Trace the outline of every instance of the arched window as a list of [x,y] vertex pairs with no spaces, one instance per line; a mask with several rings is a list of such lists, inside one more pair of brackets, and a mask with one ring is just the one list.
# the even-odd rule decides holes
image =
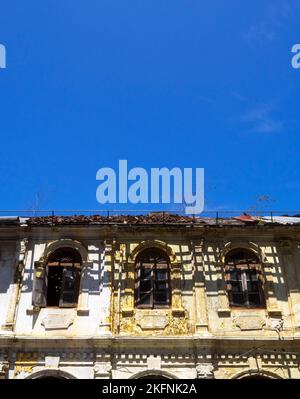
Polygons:
[[78,301],[80,279],[82,262],[81,256],[77,250],[68,247],[58,249],[51,254],[50,255],[47,262],[47,274],[46,278],[47,292],[47,306],[72,307],[76,306]]
[[251,308],[264,307],[265,303],[262,286],[262,281],[261,266],[258,258],[251,251],[240,249],[229,251],[225,259],[226,279],[228,295],[229,295],[229,301],[231,306],[246,307]]
[[168,256],[163,250],[156,248],[150,248],[141,252],[138,256],[136,262],[136,285],[135,290],[136,296],[135,301],[138,308],[162,308],[169,307],[171,302],[170,287],[170,262]]

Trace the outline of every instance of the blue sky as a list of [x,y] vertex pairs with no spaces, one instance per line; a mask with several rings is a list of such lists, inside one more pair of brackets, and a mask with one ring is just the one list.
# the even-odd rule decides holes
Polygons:
[[[0,129],[1,135],[0,158],[0,209],[94,209],[105,208],[96,202],[96,170],[106,166],[117,168],[118,159],[127,159],[130,167],[205,167],[205,209],[246,209],[258,207],[288,210],[299,210],[300,184],[299,175],[300,131],[300,70],[291,68],[292,46],[300,41],[300,1],[292,0],[281,1],[255,0],[248,2],[237,0],[170,1],[51,0],[12,0],[2,2],[0,16],[0,42],[7,47],[7,69],[0,69]],[[269,200],[260,202],[261,195]]]

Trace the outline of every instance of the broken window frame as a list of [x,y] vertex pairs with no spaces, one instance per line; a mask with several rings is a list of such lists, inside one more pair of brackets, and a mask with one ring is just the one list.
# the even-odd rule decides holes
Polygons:
[[[163,309],[171,307],[171,295],[170,272],[170,262],[166,253],[162,250],[154,248],[145,250],[140,255],[136,263],[136,272],[135,295],[135,307],[141,309]],[[141,291],[142,282],[150,281],[150,289],[145,291]],[[161,302],[157,301],[156,296],[160,293],[166,296],[166,300]],[[149,269],[150,273],[149,278],[142,278],[142,274],[144,269]],[[149,303],[141,303],[142,295],[149,295]],[[167,278],[159,279],[159,270],[164,270]],[[165,284],[164,288],[158,288],[159,284]],[[152,261],[149,261],[149,257],[153,259]]]
[[[69,308],[76,307],[78,303],[79,289],[80,284],[81,270],[77,266],[73,267],[64,267],[62,274],[62,284],[60,292],[59,307],[64,308],[62,307]],[[73,297],[73,301],[69,301],[65,299],[65,296],[71,294]],[[72,289],[67,288],[68,282],[72,282]]]
[[[263,284],[262,267],[257,257],[252,252],[245,250],[235,250],[227,254],[225,262],[227,292],[230,306],[237,308],[265,308],[266,304],[263,288]],[[249,288],[254,281],[257,285],[257,289],[253,290],[249,290]],[[233,297],[238,295],[243,299],[239,302]],[[233,283],[235,283],[238,290],[233,290]],[[256,301],[250,300],[250,296],[256,298]],[[241,254],[245,255],[247,256],[237,256]],[[235,274],[235,278],[231,277]],[[255,275],[255,279],[251,278]]]
[[[50,256],[46,266],[46,271],[45,280],[48,280],[48,284],[45,284],[46,306],[47,307],[72,308],[77,307],[78,303],[82,270],[82,262],[81,257],[78,251],[72,248],[63,247],[65,248],[60,248],[55,251]],[[49,289],[49,281],[48,277],[49,271],[51,267],[62,267],[62,271],[61,275],[62,277],[61,284],[58,297],[58,303],[55,305],[49,305],[48,295]],[[65,299],[65,296],[72,293],[73,293],[73,300],[69,301]],[[73,289],[67,289],[68,284],[73,278]],[[73,255],[64,257],[64,252],[67,253],[68,251]],[[69,277],[67,276],[69,273]]]

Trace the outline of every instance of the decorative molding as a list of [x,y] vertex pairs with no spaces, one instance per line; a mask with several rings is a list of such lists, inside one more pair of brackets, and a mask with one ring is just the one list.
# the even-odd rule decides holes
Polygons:
[[137,312],[135,315],[135,320],[138,326],[143,330],[164,330],[168,324],[167,312],[162,313],[160,312],[152,311],[154,310],[149,311],[145,310],[146,311]]
[[94,367],[94,375],[95,379],[111,379],[112,367],[111,363],[96,363]]
[[157,356],[149,355],[147,358],[147,366],[148,370],[160,370],[161,368],[161,356]]
[[233,322],[236,327],[240,328],[241,331],[258,330],[262,330],[266,323],[266,322],[265,318],[259,316],[253,315],[239,315],[241,316],[236,316],[233,318]]
[[141,242],[133,249],[128,258],[128,262],[135,262],[136,257],[139,253],[145,249],[150,248],[159,248],[166,252],[170,259],[171,266],[178,263],[176,255],[170,246],[168,246],[165,242],[157,240],[147,240]]
[[51,368],[58,369],[59,367],[60,360],[60,356],[45,356],[45,367],[47,368]]
[[9,369],[9,367],[8,362],[4,361],[0,362],[0,379],[6,379],[7,377],[7,373]]
[[64,314],[49,314],[44,318],[43,319],[41,325],[45,326],[45,330],[53,330],[64,329],[66,330],[73,324],[74,320],[74,315]]
[[275,330],[278,334],[279,333],[283,330],[284,320],[282,319],[276,319],[271,322],[271,328]]
[[202,364],[197,364],[196,368],[197,376],[198,379],[210,379],[214,378],[214,373],[213,375],[214,367],[212,364],[204,363],[200,363]]
[[69,247],[73,248],[79,252],[82,258],[82,261],[84,265],[87,261],[88,257],[88,251],[87,249],[80,241],[68,238],[64,238],[62,239],[56,240],[49,243],[48,243],[46,247],[43,255],[40,259],[40,262],[44,263],[52,252],[53,252],[57,249],[63,247]]
[[265,260],[266,262],[266,257],[264,253],[260,247],[255,243],[251,241],[237,240],[234,240],[230,241],[225,241],[221,244],[217,261],[219,265],[224,265],[226,255],[231,251],[237,249],[244,249],[249,251],[256,255],[259,259],[262,264]]

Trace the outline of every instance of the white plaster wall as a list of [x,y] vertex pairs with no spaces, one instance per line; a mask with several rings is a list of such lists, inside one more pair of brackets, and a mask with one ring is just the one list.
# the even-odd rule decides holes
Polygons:
[[19,302],[17,307],[16,316],[15,331],[17,335],[31,335],[34,324],[34,315],[29,313],[32,308],[32,290],[33,284],[34,262],[39,260],[43,254],[45,249],[46,243],[41,244],[33,244],[28,250],[25,264],[24,269]]
[[[107,284],[107,273],[103,257],[103,247],[93,244],[89,246],[88,265],[84,271],[82,276],[83,300],[86,309],[88,309],[88,313],[83,315],[77,315],[77,309],[49,308],[42,308],[38,313],[33,313],[32,298],[34,262],[39,260],[43,255],[47,243],[36,243],[28,252],[25,266],[20,298],[17,310],[16,323],[16,335],[29,335],[36,334],[39,336],[89,336],[98,335],[104,333],[99,328],[102,321],[104,321],[109,314],[110,304],[110,288]],[[69,315],[73,318],[73,322],[68,329],[54,330],[46,330],[42,324],[44,319],[49,315]]]
[[11,243],[1,243],[0,248],[0,330],[5,321],[6,315],[8,310],[10,294],[11,294],[10,289],[10,285],[13,281],[16,255],[15,250],[15,245]]

